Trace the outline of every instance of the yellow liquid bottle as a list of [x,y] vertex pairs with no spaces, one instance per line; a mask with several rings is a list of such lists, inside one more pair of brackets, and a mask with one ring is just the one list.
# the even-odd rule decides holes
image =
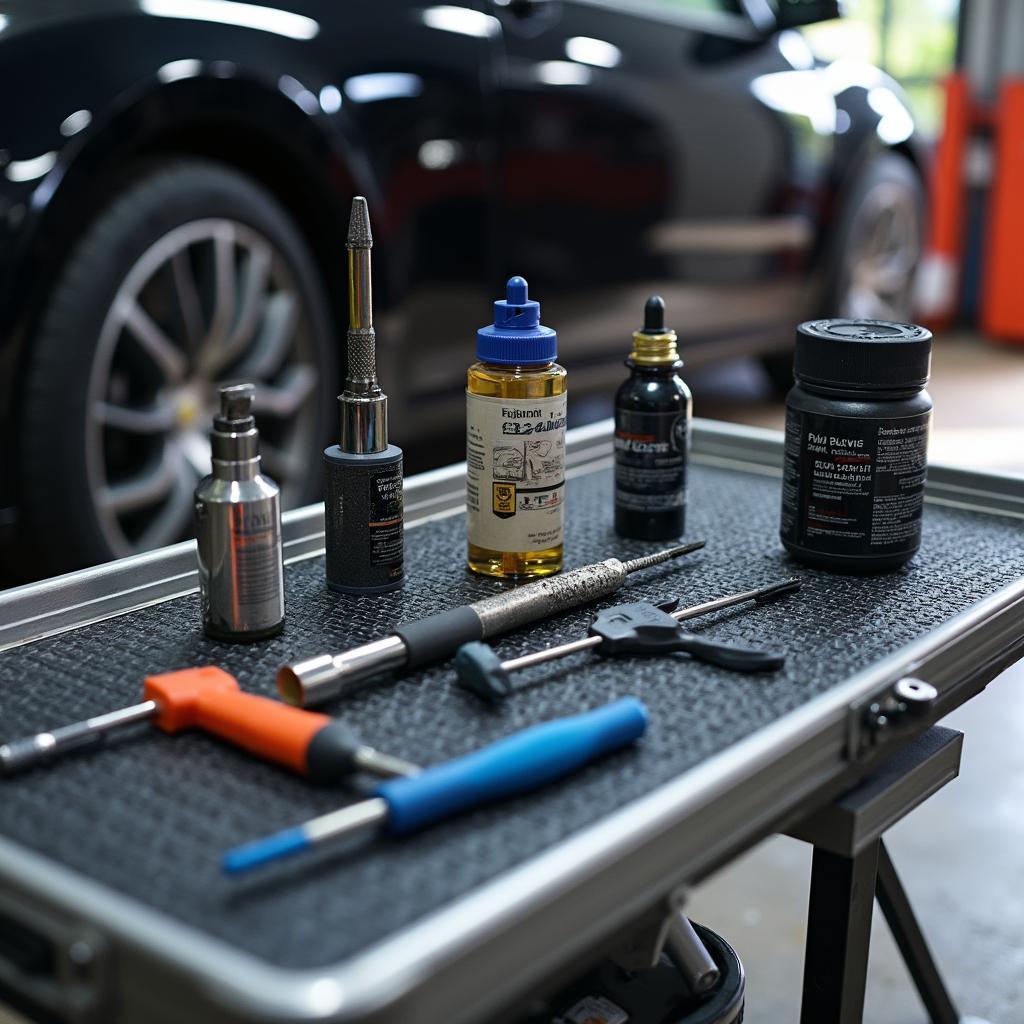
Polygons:
[[555,362],[557,339],[554,331],[539,324],[539,304],[528,299],[526,281],[515,276],[508,282],[506,299],[495,302],[495,323],[478,331],[477,361],[467,373],[467,563],[473,572],[506,579],[524,579],[550,575],[562,569],[564,545],[566,370]]

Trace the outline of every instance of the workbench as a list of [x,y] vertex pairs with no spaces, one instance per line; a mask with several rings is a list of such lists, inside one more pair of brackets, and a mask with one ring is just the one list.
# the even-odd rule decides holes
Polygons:
[[[218,864],[225,849],[356,799],[359,787],[318,788],[201,734],[168,737],[146,726],[102,748],[0,783],[0,932],[37,938],[41,951],[32,969],[13,965],[0,939],[0,988],[5,998],[78,1022],[340,1021],[467,1024],[489,1020],[610,941],[678,888],[698,881],[739,853],[819,808],[979,689],[1024,652],[1024,480],[942,467],[930,469],[922,550],[905,571],[872,577],[839,576],[807,569],[787,559],[777,539],[782,443],[777,433],[698,421],[694,429],[687,539],[707,539],[704,551],[634,576],[609,603],[679,597],[687,605],[799,574],[803,590],[763,606],[734,608],[690,623],[697,633],[786,649],[787,666],[775,675],[740,675],[674,656],[645,660],[578,655],[527,676],[537,684],[494,709],[455,686],[450,664],[385,682],[323,709],[348,718],[374,747],[426,765],[451,758],[528,725],[633,694],[649,705],[652,723],[643,742],[543,791],[480,810],[405,840],[368,839],[323,849],[242,880],[223,877]],[[376,639],[396,624],[494,593],[503,583],[470,577],[464,569],[463,470],[454,465],[406,480],[406,585],[397,593],[377,597],[334,595],[324,589],[322,505],[289,512],[284,518],[287,622],[282,636],[252,645],[217,644],[201,634],[194,544],[186,543],[0,594],[0,738],[10,738],[137,702],[144,675],[209,662],[231,671],[246,690],[272,695],[279,664]],[[647,553],[659,545],[619,540],[612,530],[610,422],[569,433],[566,566]],[[911,674],[937,687],[939,698],[922,714],[872,729],[867,709]],[[591,607],[507,635],[496,646],[505,657],[583,635]]]

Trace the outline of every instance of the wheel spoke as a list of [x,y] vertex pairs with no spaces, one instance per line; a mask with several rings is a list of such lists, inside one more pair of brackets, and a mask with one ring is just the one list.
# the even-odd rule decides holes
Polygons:
[[171,267],[175,290],[190,350],[194,353],[198,350],[202,342],[204,331],[202,309],[196,280],[189,258],[187,249],[181,249],[172,256]]
[[181,438],[182,449],[185,460],[189,465],[197,479],[204,477],[211,472],[211,458],[210,443],[206,435],[198,431],[190,431]]
[[885,268],[881,261],[876,259],[865,259],[858,263],[854,269],[853,278],[853,284],[855,289],[871,292],[880,295],[884,294],[893,287]]
[[134,408],[107,402],[100,402],[93,406],[93,414],[96,419],[108,427],[136,434],[155,434],[167,432],[173,428],[175,421],[174,412],[169,406],[159,405],[146,408]]
[[255,336],[267,304],[267,293],[272,252],[266,244],[252,245],[244,266],[241,287],[237,294],[238,301],[237,314],[227,337],[212,345],[204,360],[204,370],[210,379],[214,379],[231,366],[249,347]]
[[255,408],[256,414],[281,419],[289,419],[295,416],[315,388],[318,380],[318,372],[308,365],[295,365],[288,369],[279,383],[275,384],[260,383],[256,389]]
[[193,513],[193,493],[197,478],[187,463],[183,459],[178,465],[178,470],[173,480],[168,499],[160,511],[150,522],[137,540],[137,548],[145,550],[159,547],[180,540],[185,532]]
[[856,319],[868,319],[897,320],[904,318],[904,314],[896,309],[892,301],[874,289],[854,282],[849,290],[840,315]]
[[164,499],[172,489],[181,472],[184,460],[180,449],[175,445],[167,444],[158,463],[132,479],[106,486],[100,489],[96,497],[97,503],[103,508],[118,514],[154,505]]
[[220,360],[220,350],[227,343],[237,304],[237,276],[235,262],[235,229],[229,221],[219,225],[213,239],[214,255],[214,306],[210,324],[203,342],[199,370],[208,378],[215,374],[215,367]]
[[236,355],[241,353],[254,337],[266,304],[267,292],[272,254],[269,246],[261,242],[251,247],[245,264],[241,300],[237,318],[226,348]]
[[187,369],[187,360],[184,354],[170,339],[134,298],[125,299],[121,315],[126,329],[149,357],[168,383],[177,384],[184,379]]
[[275,373],[287,355],[292,341],[298,320],[299,304],[297,297],[293,291],[278,291],[266,299],[262,324],[255,342],[237,370],[237,376],[259,380],[267,379]]

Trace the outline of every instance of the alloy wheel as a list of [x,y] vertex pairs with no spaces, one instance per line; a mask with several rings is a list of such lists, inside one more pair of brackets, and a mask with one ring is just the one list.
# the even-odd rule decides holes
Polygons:
[[106,314],[91,371],[86,406],[86,460],[92,498],[100,527],[112,552],[122,555],[179,541],[189,534],[195,484],[211,470],[208,434],[220,384],[249,381],[257,384],[255,405],[265,472],[280,484],[285,505],[302,500],[309,475],[309,454],[317,444],[319,376],[314,340],[300,290],[284,257],[264,235],[239,221],[209,217],[178,226],[153,243],[126,273]]
[[845,284],[838,314],[845,317],[905,321],[913,316],[914,275],[921,255],[922,237],[922,220],[916,197],[905,188],[892,182],[881,182],[868,192],[858,210],[856,226],[849,241],[845,266]]

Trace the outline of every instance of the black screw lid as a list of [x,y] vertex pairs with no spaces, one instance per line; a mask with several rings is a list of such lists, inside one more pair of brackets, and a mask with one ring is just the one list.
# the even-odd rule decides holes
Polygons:
[[918,325],[878,320],[826,319],[802,323],[797,327],[794,374],[799,380],[826,386],[873,390],[893,390],[923,387],[929,379],[932,333]]

